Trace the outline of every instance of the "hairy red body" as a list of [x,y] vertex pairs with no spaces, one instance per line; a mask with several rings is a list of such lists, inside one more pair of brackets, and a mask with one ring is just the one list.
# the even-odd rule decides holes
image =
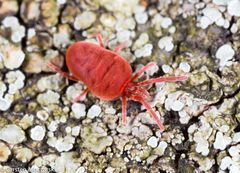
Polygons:
[[66,62],[70,72],[71,72],[74,77],[81,81],[86,85],[88,89],[94,93],[94,95],[101,99],[106,100],[112,100],[118,97],[122,94],[123,85],[130,79],[132,75],[132,71],[131,67],[127,61],[118,55],[114,52],[101,47],[93,43],[85,42],[77,42],[70,46],[67,51],[66,56]]
[[114,51],[106,50],[102,41],[101,35],[97,36],[100,46],[93,43],[88,42],[84,41],[77,42],[73,44],[67,49],[66,58],[66,62],[69,69],[70,73],[63,72],[63,71],[53,64],[49,62],[49,67],[54,71],[59,73],[63,76],[71,80],[81,81],[88,87],[74,99],[74,102],[78,101],[81,97],[89,91],[93,92],[94,95],[101,99],[106,100],[112,100],[119,97],[122,97],[122,120],[124,124],[126,121],[126,115],[127,99],[136,101],[142,103],[155,120],[160,129],[163,131],[164,127],[160,120],[149,104],[146,101],[149,95],[148,91],[143,88],[143,86],[159,82],[183,81],[188,78],[185,76],[160,77],[138,82],[137,79],[140,76],[148,69],[157,64],[153,63],[150,63],[143,67],[137,72],[133,76],[131,67],[128,62],[117,54],[123,47],[122,45],[118,46]]

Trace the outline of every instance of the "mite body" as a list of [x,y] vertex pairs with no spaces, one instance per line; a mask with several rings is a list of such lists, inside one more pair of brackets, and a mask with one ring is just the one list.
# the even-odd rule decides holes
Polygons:
[[153,63],[150,63],[143,67],[133,75],[132,73],[132,69],[128,62],[123,58],[116,53],[124,47],[122,45],[118,46],[113,52],[104,48],[104,45],[102,40],[101,35],[97,35],[99,45],[92,43],[84,41],[77,42],[73,44],[67,49],[66,58],[66,62],[70,73],[63,72],[58,67],[51,63],[48,64],[50,68],[54,71],[59,73],[63,76],[71,80],[77,81],[81,81],[88,87],[74,99],[74,102],[78,101],[81,97],[89,91],[93,92],[94,95],[101,99],[106,100],[112,100],[121,97],[122,99],[122,119],[123,123],[126,123],[126,115],[127,99],[136,101],[142,103],[149,112],[153,117],[161,130],[165,130],[163,125],[156,114],[146,100],[149,95],[148,91],[143,88],[144,86],[158,82],[182,81],[187,79],[187,76],[160,77],[138,82],[137,79],[140,76],[148,69],[157,64]]

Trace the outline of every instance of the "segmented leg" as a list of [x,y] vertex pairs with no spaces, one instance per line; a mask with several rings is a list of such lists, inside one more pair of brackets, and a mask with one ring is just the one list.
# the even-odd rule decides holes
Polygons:
[[124,45],[126,44],[122,43],[116,47],[115,48],[113,51],[117,53],[118,53],[126,46]]
[[123,124],[126,124],[126,113],[127,101],[126,96],[122,96],[122,120]]
[[97,39],[100,46],[101,47],[103,47],[104,49],[104,45],[103,41],[102,36],[99,32],[98,34],[96,34]]
[[145,66],[144,66],[138,71],[136,73],[132,78],[131,81],[133,81],[138,78],[138,77],[142,75],[142,73],[149,69],[150,68],[156,65],[156,63],[152,62],[150,63]]
[[171,82],[180,81],[184,81],[188,79],[188,77],[186,76],[170,76],[168,77],[162,77],[154,78],[139,82],[136,83],[137,86],[142,86],[152,84],[158,82]]
[[72,102],[75,103],[79,101],[83,95],[84,95],[90,90],[87,88],[83,90],[79,95],[74,98]]
[[163,132],[164,128],[164,127],[157,115],[152,109],[150,105],[144,100],[141,100],[141,102],[151,115],[153,117],[157,124],[161,131],[162,130]]
[[69,79],[69,80],[78,81],[78,79],[77,79],[69,74],[69,73],[63,71],[57,66],[50,62],[49,61],[48,66],[49,68],[55,72],[59,73],[60,75]]

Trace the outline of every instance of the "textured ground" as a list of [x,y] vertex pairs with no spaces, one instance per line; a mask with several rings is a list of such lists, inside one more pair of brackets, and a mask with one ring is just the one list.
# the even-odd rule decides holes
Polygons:
[[[49,172],[64,173],[104,172],[108,173],[129,172],[133,173],[148,172],[155,173],[159,172],[182,173],[202,172],[215,173],[239,173],[240,167],[240,33],[240,0],[97,0],[0,0],[0,159],[0,173],[7,173],[17,172],[22,173],[45,173]],[[174,83],[159,83],[148,88],[151,95],[148,101],[165,125],[165,131],[161,132],[149,114],[140,104],[129,101],[127,124],[123,125],[121,121],[121,101],[103,102],[90,93],[78,103],[71,103],[72,99],[85,88],[83,84],[70,81],[50,71],[47,66],[48,61],[53,62],[63,69],[67,71],[64,59],[66,49],[70,44],[80,40],[96,42],[95,33],[101,33],[108,49],[112,49],[122,42],[127,46],[119,53],[131,64],[134,71],[152,61],[156,62],[158,66],[146,72],[142,79],[160,76],[171,76],[186,75],[190,77],[187,81]]]

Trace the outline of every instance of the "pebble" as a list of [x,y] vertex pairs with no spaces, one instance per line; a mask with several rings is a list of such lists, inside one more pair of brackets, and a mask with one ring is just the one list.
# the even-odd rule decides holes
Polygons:
[[161,27],[165,29],[171,26],[172,24],[172,19],[168,17],[164,17],[162,20],[161,25]]
[[215,56],[216,56],[216,58],[220,60],[220,66],[224,66],[228,64],[229,60],[230,60],[234,57],[235,53],[235,52],[231,46],[232,45],[226,44],[225,44],[220,47],[218,49]]
[[117,34],[117,38],[118,42],[122,43],[125,42],[129,41],[130,40],[131,32],[128,30],[120,30],[122,31],[118,31]]
[[158,138],[157,138],[154,136],[153,136],[149,138],[147,142],[147,146],[148,145],[153,148],[156,148],[158,144]]
[[101,112],[102,111],[100,106],[96,105],[95,105],[91,106],[92,107],[88,110],[87,117],[88,117],[92,119],[99,116]]
[[0,97],[0,109],[1,111],[5,111],[9,109],[13,101],[13,95],[9,94],[6,94],[5,97]]
[[96,13],[95,13],[91,11],[84,11],[83,13],[78,15],[75,19],[74,24],[74,28],[77,30],[85,29],[89,27],[95,22],[96,18]]
[[48,112],[44,110],[41,110],[36,113],[37,118],[38,118],[43,121],[46,121],[49,117],[49,113]]
[[7,52],[5,56],[3,56],[3,60],[4,64],[5,67],[11,70],[18,68],[21,66],[25,58],[25,54],[24,53],[21,49],[20,47],[16,47],[11,45],[8,48],[7,46],[5,51]]
[[222,132],[217,132],[215,141],[213,145],[215,149],[218,149],[223,150],[231,143],[232,139],[230,137],[226,136],[224,136]]
[[80,118],[85,116],[86,114],[86,106],[84,104],[78,103],[74,103],[74,105],[73,103],[71,107],[72,111],[72,116],[77,119],[81,119]]
[[42,94],[39,94],[37,97],[37,101],[42,105],[43,105],[47,106],[51,104],[55,104],[59,103],[59,99],[60,97],[59,93],[55,92],[51,90],[48,90],[48,91]]
[[171,52],[169,51],[173,50],[174,46],[173,42],[173,38],[170,36],[164,36],[166,37],[162,37],[159,41],[158,44],[159,48],[164,50],[168,52]]
[[80,126],[76,126],[72,128],[72,133],[71,131],[72,135],[73,136],[78,136],[80,132]]
[[11,40],[16,43],[20,42],[25,35],[25,27],[19,24],[18,18],[17,18],[14,16],[9,16],[5,18],[2,22],[3,26],[11,28],[12,32],[11,36]]
[[33,152],[28,148],[22,147],[24,148],[20,147],[16,147],[18,148],[14,148],[14,154],[17,160],[22,161],[20,162],[26,163],[30,161],[33,157]]
[[145,24],[147,22],[148,18],[148,16],[146,12],[139,12],[135,14],[135,18],[138,24]]
[[147,57],[151,55],[152,53],[153,45],[151,44],[146,44],[145,46],[139,49],[135,50],[135,52],[134,53],[137,58],[143,57]]
[[238,0],[232,0],[228,2],[228,6],[227,9],[228,13],[232,16],[236,16],[239,17],[240,15],[240,1]]
[[6,162],[11,154],[11,151],[8,146],[4,143],[0,141],[0,162]]
[[0,129],[0,139],[10,144],[18,144],[22,142],[26,139],[25,134],[25,133],[19,126],[12,124],[5,126],[4,128]]
[[172,102],[174,103],[171,104],[171,109],[174,111],[179,111],[183,109],[184,105],[184,103],[180,102],[182,101],[176,100]]
[[15,94],[19,89],[23,88],[24,85],[25,75],[19,70],[15,71],[11,71],[6,74],[7,82],[9,83],[9,87],[8,92],[10,94]]
[[36,140],[34,141],[39,141],[43,140],[44,136],[45,136],[46,130],[44,126],[38,125],[34,127],[33,127],[30,132],[31,134],[30,135],[31,139]]
[[173,71],[173,69],[168,65],[164,64],[163,66],[162,64],[162,69],[164,73],[172,73]]
[[191,67],[190,66],[187,62],[181,62],[179,66],[180,69],[186,73],[190,72]]

